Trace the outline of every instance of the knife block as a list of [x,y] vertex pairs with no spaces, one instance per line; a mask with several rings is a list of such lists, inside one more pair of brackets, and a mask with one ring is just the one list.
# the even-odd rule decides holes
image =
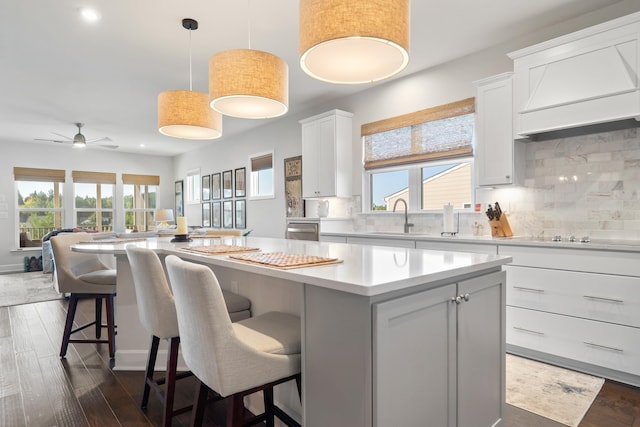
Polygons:
[[499,220],[493,219],[489,221],[491,229],[491,233],[492,237],[511,237],[513,234],[509,223],[507,217],[505,213],[502,213]]

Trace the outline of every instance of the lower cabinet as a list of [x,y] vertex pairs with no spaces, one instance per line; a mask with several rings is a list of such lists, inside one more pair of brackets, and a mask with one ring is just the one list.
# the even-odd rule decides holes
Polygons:
[[498,272],[426,291],[375,304],[373,310],[374,321],[373,364],[374,426],[405,426],[486,427],[501,425],[504,397],[505,287],[505,272]]

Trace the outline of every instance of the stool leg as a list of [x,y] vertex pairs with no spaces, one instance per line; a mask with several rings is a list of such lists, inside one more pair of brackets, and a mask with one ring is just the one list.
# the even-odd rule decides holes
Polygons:
[[96,339],[100,339],[101,337],[102,319],[102,297],[97,297],[95,300],[95,322],[96,320],[95,329],[95,333]]
[[267,427],[274,427],[274,418],[273,407],[274,403],[273,396],[273,387],[269,387],[263,390],[263,395],[265,411],[265,417],[266,417],[265,421]]
[[167,367],[165,383],[165,391],[163,425],[163,427],[167,427],[171,426],[173,414],[174,399],[176,380],[178,354],[180,339],[179,337],[174,337],[170,339],[170,347],[167,360]]
[[229,398],[228,401],[231,407],[228,408],[227,421],[227,427],[242,427],[244,424],[244,395],[240,393],[236,393]]
[[71,293],[70,298],[68,305],[65,327],[63,334],[63,339],[60,354],[61,359],[66,356],[73,324],[78,302],[78,298],[75,294]]
[[148,403],[150,391],[150,383],[153,382],[153,378],[157,354],[160,340],[157,336],[153,336],[151,345],[148,356],[148,360],[146,372],[145,379],[143,394],[141,405],[141,409],[146,409]]
[[196,387],[196,392],[194,402],[194,406],[192,411],[192,415],[191,426],[196,427],[202,426],[206,404],[209,388],[202,381],[198,380]]
[[[114,296],[110,295],[105,298],[106,302],[107,326],[108,336],[109,354],[110,358],[114,358],[115,354],[115,319]],[[102,326],[97,326],[98,331]]]

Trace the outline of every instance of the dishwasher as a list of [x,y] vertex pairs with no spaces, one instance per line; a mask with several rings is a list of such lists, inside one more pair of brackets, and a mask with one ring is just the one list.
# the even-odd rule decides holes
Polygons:
[[287,222],[286,233],[285,238],[295,240],[304,240],[319,241],[319,221],[308,221],[292,220]]

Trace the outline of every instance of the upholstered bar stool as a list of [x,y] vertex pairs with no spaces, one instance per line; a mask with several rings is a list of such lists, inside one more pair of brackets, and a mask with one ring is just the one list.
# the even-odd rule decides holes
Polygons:
[[[60,353],[60,357],[65,357],[69,343],[108,343],[109,349],[109,356],[113,359],[115,352],[115,333],[114,300],[116,292],[116,270],[110,268],[100,261],[98,255],[73,252],[70,247],[78,243],[94,240],[88,233],[62,233],[50,239],[56,269],[55,269],[57,289],[60,293],[69,293],[70,295],[64,332]],[[73,330],[73,325],[78,302],[84,299],[95,299],[95,320]],[[70,335],[95,325],[95,339],[72,339]],[[102,299],[105,299],[107,321],[106,326],[102,324]],[[102,327],[107,327],[108,340],[101,339],[101,331]]]
[[[238,426],[251,425],[264,420],[268,426],[273,426],[274,414],[288,426],[300,427],[297,422],[273,403],[273,386],[295,379],[300,393],[301,365],[301,334],[299,317],[281,312],[271,312],[238,322],[232,323],[225,309],[224,300],[219,283],[213,271],[207,267],[182,260],[174,255],[166,257],[165,263],[174,294],[183,355],[187,365],[200,382],[192,418],[192,425],[198,426],[202,424],[206,400],[211,389],[217,398],[229,398],[227,426]],[[250,420],[244,420],[244,396],[263,390],[265,413]]]
[[[170,426],[173,416],[189,411],[192,406],[185,407],[174,410],[174,400],[176,381],[191,375],[190,372],[177,374],[178,353],[180,341],[174,298],[164,272],[160,259],[154,251],[149,249],[128,245],[126,249],[132,272],[140,320],[143,326],[152,336],[152,342],[149,352],[141,407],[146,408],[148,403],[149,395],[152,388],[163,402],[163,426]],[[250,318],[250,300],[239,295],[229,292],[224,292],[224,298],[229,316],[239,320]],[[161,339],[169,340],[169,352],[167,356],[167,364],[166,373],[163,378],[154,379],[154,371],[159,344]],[[165,388],[163,393],[160,386],[164,384]]]

